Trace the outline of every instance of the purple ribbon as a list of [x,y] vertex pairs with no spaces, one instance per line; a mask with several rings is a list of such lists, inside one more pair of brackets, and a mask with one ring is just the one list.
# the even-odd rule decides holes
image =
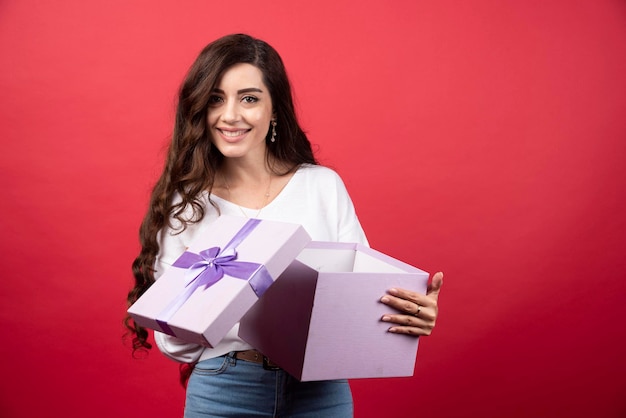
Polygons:
[[259,297],[266,291],[273,282],[272,278],[264,265],[250,262],[237,261],[236,247],[240,244],[261,221],[257,219],[250,219],[221,251],[219,247],[214,247],[201,251],[197,254],[186,251],[174,262],[173,266],[186,269],[185,278],[188,282],[185,286],[185,290],[176,297],[157,316],[156,321],[164,332],[171,335],[175,335],[167,323],[172,317],[197,289],[205,290],[222,279],[224,275],[248,281],[255,294]]

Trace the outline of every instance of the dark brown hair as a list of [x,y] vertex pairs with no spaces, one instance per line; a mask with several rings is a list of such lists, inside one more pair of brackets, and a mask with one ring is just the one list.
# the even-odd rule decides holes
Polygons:
[[[282,60],[277,52],[266,42],[243,34],[234,34],[218,39],[205,47],[192,65],[180,89],[172,139],[168,150],[164,169],[152,192],[147,213],[138,232],[142,249],[132,265],[135,285],[126,298],[130,307],[154,282],[154,266],[159,249],[158,232],[171,226],[172,217],[181,222],[184,228],[187,224],[200,221],[205,216],[205,209],[198,197],[205,190],[211,191],[217,171],[224,157],[212,143],[207,125],[209,98],[225,72],[235,64],[248,63],[260,69],[272,100],[273,113],[276,117],[277,141],[269,142],[269,125],[266,141],[268,151],[267,162],[280,162],[279,166],[292,170],[305,163],[317,164],[307,137],[297,122],[290,85]],[[152,348],[147,340],[148,334],[146,329],[137,325],[127,316],[124,323],[132,335],[133,351]],[[192,215],[189,219],[182,215],[190,207]],[[172,198],[176,195],[181,196],[174,205]]]

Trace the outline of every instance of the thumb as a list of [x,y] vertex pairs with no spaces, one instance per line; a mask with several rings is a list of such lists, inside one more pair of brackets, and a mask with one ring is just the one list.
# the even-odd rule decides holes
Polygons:
[[437,272],[433,277],[431,282],[428,286],[427,292],[427,296],[431,296],[435,298],[437,300],[439,296],[440,291],[443,284],[443,273],[441,272]]

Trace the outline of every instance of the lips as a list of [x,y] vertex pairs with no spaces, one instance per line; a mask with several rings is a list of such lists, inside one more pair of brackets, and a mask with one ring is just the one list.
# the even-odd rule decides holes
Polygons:
[[230,141],[237,140],[241,138],[251,130],[249,129],[239,129],[235,130],[231,129],[223,129],[217,128],[218,132],[222,135],[222,137],[228,141]]
[[228,137],[236,137],[244,134],[249,131],[247,130],[242,130],[232,131],[220,130],[222,134]]

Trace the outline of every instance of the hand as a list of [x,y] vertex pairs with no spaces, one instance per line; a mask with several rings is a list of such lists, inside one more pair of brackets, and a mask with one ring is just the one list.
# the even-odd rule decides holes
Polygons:
[[380,319],[385,322],[389,322],[393,324],[388,331],[394,333],[411,335],[413,336],[430,335],[435,326],[435,324],[438,314],[438,298],[443,282],[443,273],[437,272],[433,277],[431,282],[428,287],[426,295],[403,289],[399,289],[393,288],[388,290],[388,295],[381,297],[381,302],[401,312],[402,313],[386,314]]

